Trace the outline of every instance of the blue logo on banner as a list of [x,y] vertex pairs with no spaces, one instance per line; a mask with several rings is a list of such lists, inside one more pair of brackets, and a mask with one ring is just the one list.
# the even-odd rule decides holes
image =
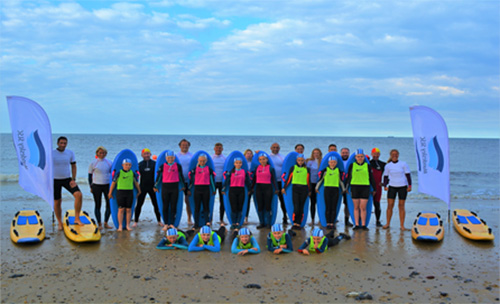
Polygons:
[[38,129],[30,134],[27,140],[28,147],[30,152],[30,156],[29,163],[30,163],[44,170],[44,169],[46,165],[46,156],[44,147],[42,143],[38,134]]
[[418,167],[418,171],[422,171],[421,159],[418,147],[417,141],[415,141],[415,146],[417,159]]
[[444,168],[444,157],[443,153],[436,136],[429,142],[428,148],[429,156],[429,167],[430,167],[438,171],[442,172]]

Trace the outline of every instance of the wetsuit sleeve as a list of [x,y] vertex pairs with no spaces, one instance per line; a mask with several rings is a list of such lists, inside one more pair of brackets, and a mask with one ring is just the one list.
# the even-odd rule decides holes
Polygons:
[[311,192],[311,178],[310,169],[306,167],[307,169],[307,180],[308,192]]
[[118,180],[120,173],[120,171],[116,171],[113,177],[112,181],[115,182]]
[[188,189],[191,189],[192,188],[194,184],[195,176],[196,169],[194,169],[188,172],[188,185],[189,183]]
[[165,246],[166,242],[167,244],[167,240],[166,238],[162,238],[156,247],[158,249],[167,250],[171,250],[176,248],[172,246]]
[[189,245],[188,250],[188,252],[203,251],[206,249],[203,247],[199,247],[197,246],[199,242],[199,237],[197,233]]
[[233,240],[231,248],[231,252],[234,254],[236,254],[240,252],[241,250],[237,248],[238,243],[238,239],[236,236]]
[[180,236],[177,241],[177,244],[182,245],[188,247],[189,245],[186,239],[182,236]]
[[250,190],[252,189],[252,180],[248,171],[246,171],[245,184],[249,191]]
[[252,189],[254,188],[256,183],[256,179],[257,167],[256,168],[252,173],[251,171],[251,177],[252,183],[251,187]]
[[299,247],[298,252],[302,253],[303,250],[308,248],[309,246],[309,238],[305,240],[303,244]]
[[135,171],[133,172],[134,180],[138,182],[139,180],[139,175],[138,171]]
[[203,245],[203,249],[204,248],[210,251],[215,252],[219,252],[221,247],[220,244],[219,239],[216,234],[213,235],[213,240],[214,246],[206,245],[208,244]]
[[223,173],[224,177],[223,187],[222,188],[222,192],[224,192],[226,193],[230,186],[230,182],[232,173],[232,171],[228,172],[225,172]]
[[163,171],[163,166],[160,166],[158,169],[156,179],[156,181],[154,185],[154,188],[159,189],[160,189],[160,188],[162,184],[162,178],[161,178]]
[[411,186],[412,184],[411,176],[410,173],[406,173],[405,175],[407,179],[408,185]]
[[367,164],[368,166],[369,180],[370,184],[373,190],[374,192],[376,188],[376,183],[374,178],[371,166],[368,162]]
[[323,242],[322,246],[316,249],[316,253],[322,253],[327,249],[328,245],[328,240],[326,237]]
[[352,174],[353,164],[351,164],[348,169],[348,170],[345,181],[345,187],[348,188],[349,188],[351,180]]
[[319,173],[318,171],[318,178],[319,178],[315,189],[313,190],[319,190],[320,187],[324,180],[324,175],[326,171],[326,167],[325,169],[320,171]]
[[289,234],[287,232],[285,235],[287,248],[285,249],[292,251],[293,251],[293,245],[292,240]]
[[212,192],[215,192],[216,191],[215,180],[215,175],[216,175],[214,171],[210,168],[209,167],[210,177],[210,181]]
[[179,176],[179,180],[181,184],[181,188],[186,188],[186,183],[184,179],[182,165],[178,163],[177,162]]
[[345,191],[346,189],[346,188],[343,182],[341,181],[343,180],[339,180],[339,185],[343,193]]
[[271,168],[270,166],[271,182],[276,192],[277,189],[279,189],[277,185],[276,175],[275,172],[274,168]]
[[293,175],[293,170],[294,166],[293,166],[289,168],[288,171],[283,172],[283,176],[281,177],[285,178],[286,172],[290,172],[288,176],[288,179],[286,180],[283,188],[285,188],[291,183]]
[[260,253],[260,247],[257,241],[254,237],[251,237],[251,240],[252,248],[256,248],[258,250],[249,249],[248,251],[249,253],[253,253],[255,254]]
[[88,182],[90,187],[92,184],[93,179],[91,178],[93,177],[91,173],[89,173],[88,176]]

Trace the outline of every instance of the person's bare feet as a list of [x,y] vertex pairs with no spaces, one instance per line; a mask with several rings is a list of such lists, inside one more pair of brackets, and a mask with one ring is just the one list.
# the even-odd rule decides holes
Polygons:
[[400,227],[400,230],[403,231],[410,231],[410,229],[404,227]]
[[132,225],[133,228],[137,227],[138,223],[136,222],[135,221]]
[[159,227],[163,226],[162,222],[160,220],[158,223],[158,226],[161,226]]
[[244,224],[244,225],[248,225],[248,217],[245,217]]
[[106,221],[104,224],[104,226],[106,229],[110,229],[114,227],[110,226]]
[[62,224],[58,224],[58,230],[61,230],[59,231],[63,230],[63,225]]
[[193,225],[193,223],[190,217],[188,217],[188,225]]
[[168,227],[169,226],[165,225],[164,226],[162,229],[162,231],[167,231]]
[[125,228],[129,231],[132,231],[134,229],[132,227],[128,226]]
[[387,224],[383,226],[383,229],[387,229],[391,226],[388,224]]
[[80,219],[76,220],[76,217],[74,223],[76,225],[83,226],[85,225],[79,220]]
[[122,228],[118,228],[117,230],[118,232],[122,232],[124,230]]
[[102,224],[99,224],[99,230],[102,230],[103,228]]

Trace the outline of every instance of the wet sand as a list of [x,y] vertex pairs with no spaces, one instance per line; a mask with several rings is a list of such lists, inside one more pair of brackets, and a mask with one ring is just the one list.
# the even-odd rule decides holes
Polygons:
[[[371,223],[367,232],[353,232],[351,228],[345,230],[353,237],[321,255],[304,256],[294,253],[276,256],[265,249],[265,238],[268,230],[255,230],[255,218],[249,226],[258,239],[262,253],[255,255],[237,256],[230,253],[231,237],[225,241],[220,253],[156,250],[155,246],[161,238],[160,229],[153,218],[151,203],[146,202],[140,224],[134,231],[117,233],[113,230],[104,230],[100,243],[80,244],[72,242],[50,225],[51,212],[44,202],[17,205],[16,209],[8,202],[2,201],[1,248],[1,299],[3,303],[38,302],[96,302],[100,303],[133,302],[323,302],[351,303],[358,302],[413,303],[499,303],[499,251],[497,242],[475,242],[462,238],[446,220],[447,210],[444,203],[433,200],[408,201],[406,225],[410,227],[418,211],[437,210],[445,219],[445,237],[441,243],[424,243],[412,241],[411,232],[400,232],[398,214],[396,209],[390,230],[377,228]],[[39,209],[46,224],[48,239],[38,245],[22,246],[11,243],[9,234],[10,224],[16,210],[32,206]],[[454,201],[452,208],[470,208],[486,221],[493,230],[496,238],[500,238],[498,201]],[[293,239],[294,249],[298,248],[313,227],[308,225]],[[373,300],[358,301],[345,295],[352,292],[369,292]],[[93,215],[93,202],[86,200],[83,208]],[[72,203],[67,200],[63,203],[63,210],[72,208]],[[258,284],[261,288],[243,288],[249,284]],[[343,219],[336,226],[344,232]],[[382,203],[383,219],[384,223],[386,203]],[[184,217],[181,228],[187,227]]]

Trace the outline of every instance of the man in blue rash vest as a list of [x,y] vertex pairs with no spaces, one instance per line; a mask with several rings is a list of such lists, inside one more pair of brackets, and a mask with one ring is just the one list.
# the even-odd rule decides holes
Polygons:
[[305,242],[299,247],[298,252],[308,256],[312,253],[322,253],[326,251],[330,247],[337,245],[342,239],[348,240],[352,237],[344,233],[340,233],[338,237],[334,237],[334,232],[333,230],[325,236],[320,228],[315,228],[311,236],[305,240]]
[[293,252],[293,246],[292,242],[291,237],[288,233],[285,233],[281,224],[273,224],[271,231],[268,235],[267,240],[267,249],[275,254],[286,253]]
[[260,253],[260,248],[255,238],[251,234],[248,228],[241,228],[238,233],[238,237],[234,237],[232,245],[231,250],[233,254],[242,255],[249,253],[255,254]]
[[215,178],[215,185],[216,189],[219,193],[219,198],[220,206],[219,204],[220,223],[224,223],[223,219],[224,217],[225,210],[222,191],[223,186],[222,181],[223,183],[223,177],[224,165],[226,158],[222,153],[223,149],[222,143],[215,143],[214,150],[215,154],[212,155],[212,159],[214,164]]
[[181,231],[174,228],[169,228],[166,232],[165,237],[163,237],[156,247],[158,249],[169,250],[180,249],[187,250],[188,248],[187,237],[188,237],[184,231]]
[[280,149],[280,145],[277,143],[273,143],[270,148],[272,153],[268,155],[272,161],[274,165],[275,172],[278,189],[278,196],[280,203],[281,210],[283,214],[283,218],[282,223],[286,225],[288,222],[287,216],[286,207],[283,195],[281,191],[283,183],[281,178],[283,162],[285,157],[279,153]]
[[[190,143],[187,139],[182,139],[179,143],[180,152],[176,153],[176,156],[183,169],[183,173],[184,181],[188,182],[189,165],[193,154],[189,152]],[[185,202],[188,225],[192,225],[192,212],[190,206],[189,198],[188,193],[188,187],[184,191],[184,198]]]
[[189,252],[200,251],[208,250],[214,252],[219,252],[221,248],[221,243],[225,240],[226,229],[223,223],[217,232],[213,232],[209,226],[204,226],[201,228],[199,233],[195,235],[193,239],[189,245],[188,250]]
[[147,194],[149,194],[149,196],[153,205],[155,215],[159,226],[162,226],[161,217],[157,201],[156,195],[154,191],[155,178],[154,174],[156,162],[151,159],[151,151],[146,148],[141,151],[141,155],[143,159],[139,164],[140,182],[141,193],[137,199],[137,203],[135,209],[134,223],[133,223],[132,227],[137,227],[142,208]]
[[[347,195],[345,192],[343,195],[344,212],[345,220],[345,226],[350,227],[354,226],[349,221],[349,219],[350,215],[347,203]],[[340,153],[343,163],[345,172],[347,172],[347,162],[350,155],[350,150],[345,147],[341,149],[341,153]],[[345,181],[347,177],[346,173],[343,174],[342,180],[345,185]]]

